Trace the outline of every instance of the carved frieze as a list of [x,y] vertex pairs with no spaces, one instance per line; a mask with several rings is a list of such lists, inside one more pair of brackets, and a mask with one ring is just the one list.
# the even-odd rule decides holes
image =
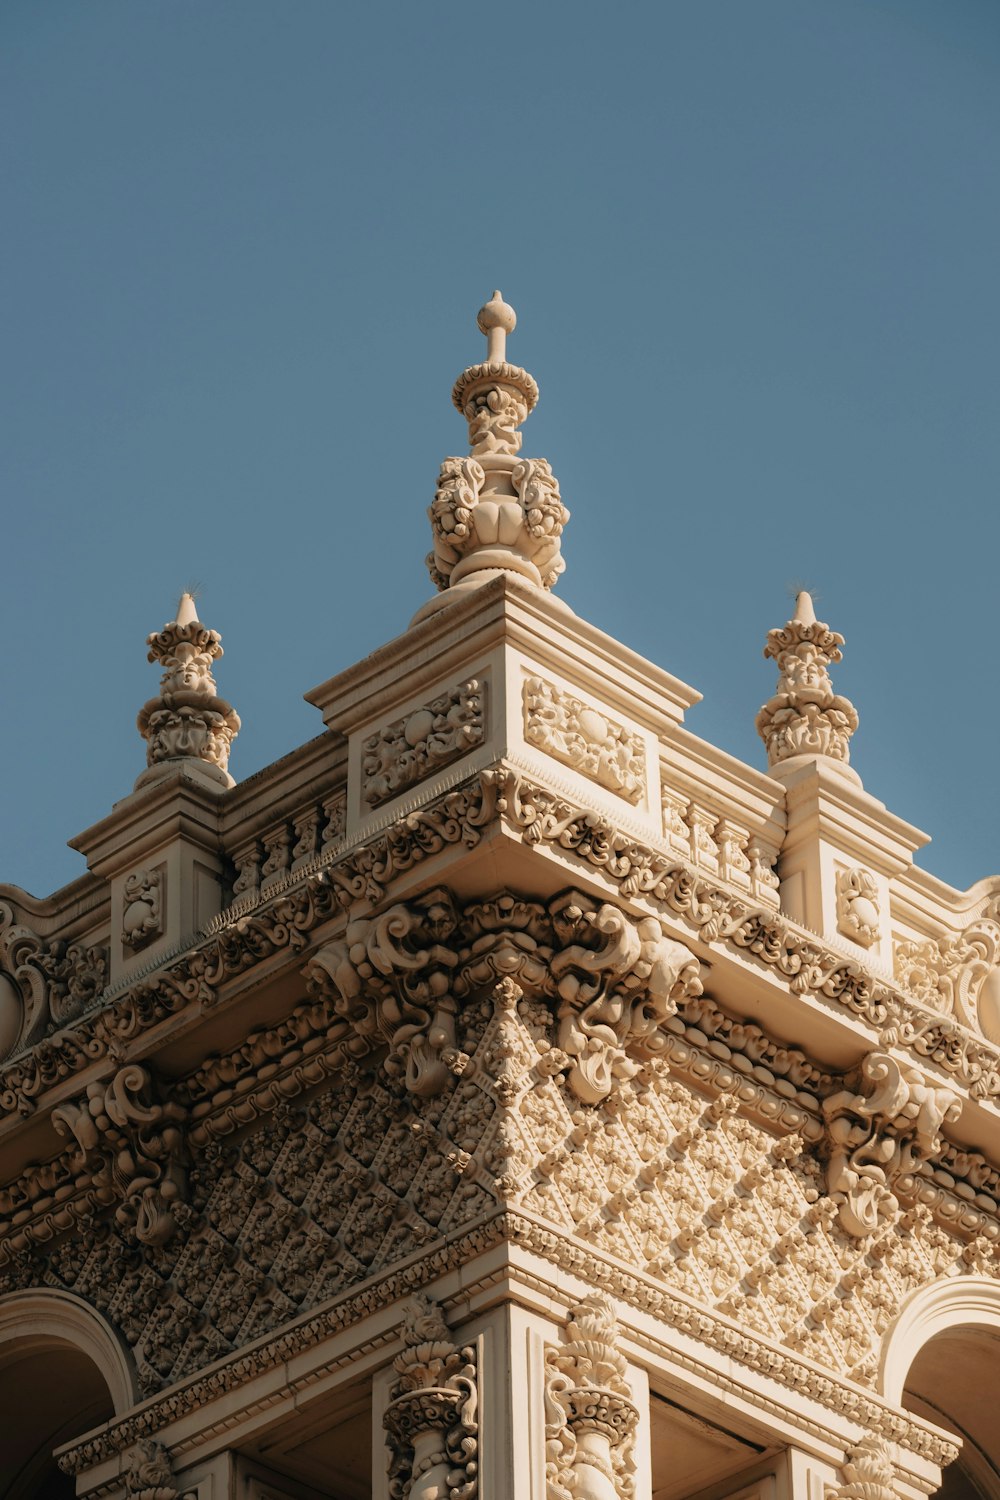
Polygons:
[[878,884],[869,870],[860,867],[837,871],[835,884],[837,924],[838,931],[862,947],[869,948],[880,940],[880,914]]
[[537,676],[528,676],[522,687],[523,725],[526,741],[591,780],[633,804],[640,802],[645,795],[646,783],[645,748],[642,738],[565,691]]
[[484,685],[476,679],[469,679],[438,695],[428,703],[393,722],[364,740],[362,748],[363,797],[371,807],[380,806],[463,756],[485,740]]
[[439,1307],[419,1292],[408,1303],[403,1329],[404,1350],[392,1363],[398,1377],[383,1419],[389,1450],[388,1476],[390,1500],[437,1500],[445,1494],[451,1500],[474,1500],[478,1493],[479,1427],[479,1396],[476,1348],[472,1345],[460,1347],[454,1343]]
[[958,1118],[961,1111],[961,1096],[943,1084],[885,1052],[869,1052],[859,1069],[863,1095],[845,1089],[824,1099],[823,1110],[827,1125],[827,1189],[838,1206],[839,1220],[848,1233],[859,1237],[870,1235],[896,1215],[899,1206],[891,1188],[895,1180],[914,1169],[915,1164],[935,1154],[940,1146],[939,1132],[943,1124]]

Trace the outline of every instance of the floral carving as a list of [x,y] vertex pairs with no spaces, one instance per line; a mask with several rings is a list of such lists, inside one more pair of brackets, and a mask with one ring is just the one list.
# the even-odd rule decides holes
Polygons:
[[389,1447],[389,1493],[392,1500],[473,1500],[478,1493],[478,1390],[475,1346],[457,1347],[438,1307],[420,1292],[408,1304],[403,1329],[404,1350],[392,1363],[398,1377],[383,1419]]
[[545,1408],[546,1468],[547,1493],[551,1500],[629,1500],[635,1493],[634,1433],[639,1419],[625,1375],[627,1366],[617,1347],[619,1331],[612,1303],[602,1293],[592,1293],[568,1315],[566,1343],[546,1349]]
[[149,1438],[140,1440],[125,1454],[125,1494],[128,1500],[180,1500],[169,1455],[162,1445]]
[[157,869],[152,870],[140,869],[126,877],[123,888],[123,911],[121,940],[124,947],[137,951],[146,946],[163,931],[162,911],[161,872]]
[[176,1207],[183,1199],[186,1183],[182,1159],[182,1138],[180,1126],[186,1112],[175,1103],[154,1103],[150,1076],[145,1069],[133,1063],[120,1069],[110,1081],[92,1083],[83,1097],[55,1109],[52,1118],[56,1130],[77,1143],[81,1162],[92,1168],[95,1183],[121,1200],[115,1216],[142,1244],[160,1245],[169,1240],[177,1228]]
[[363,741],[363,797],[373,807],[379,806],[467,753],[485,739],[484,688],[478,680],[470,679],[438,695],[428,703],[393,722]]
[[795,615],[784,627],[770,631],[763,654],[776,662],[780,673],[776,693],[759,711],[755,725],[767,748],[769,766],[798,755],[822,755],[847,764],[849,760],[849,741],[858,725],[858,715],[850,701],[835,694],[827,667],[842,660],[843,637],[815,618],[811,597],[805,591],[798,595]]
[[428,511],[434,540],[434,551],[428,559],[428,566],[439,589],[447,588],[452,570],[467,550],[475,544],[472,516],[485,481],[485,474],[480,464],[473,458],[449,457],[442,463],[434,498]]
[[527,741],[576,771],[634,804],[641,800],[645,792],[645,748],[642,738],[539,676],[525,678],[522,691],[524,733]]
[[240,728],[240,719],[229,703],[217,696],[211,665],[223,654],[220,635],[199,622],[191,594],[182,595],[176,619],[148,637],[148,660],[164,667],[159,697],[148,701],[138,715],[138,729],[147,742],[147,771],[138,780],[137,787],[154,779],[151,769],[167,761],[189,759],[202,762],[224,787],[235,784],[227,769],[230,747]]
[[873,875],[863,867],[837,871],[836,880],[836,903],[838,930],[853,941],[867,948],[880,940],[878,886]]
[[841,1226],[858,1238],[872,1234],[886,1221],[892,1221],[899,1207],[891,1184],[939,1150],[941,1125],[959,1118],[962,1099],[953,1090],[884,1052],[871,1052],[861,1061],[860,1082],[869,1089],[864,1095],[843,1089],[823,1100],[828,1152],[827,1188],[837,1205]]

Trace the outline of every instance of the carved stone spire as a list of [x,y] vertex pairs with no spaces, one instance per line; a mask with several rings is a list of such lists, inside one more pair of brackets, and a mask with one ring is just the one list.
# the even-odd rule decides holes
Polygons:
[[[429,510],[435,548],[428,558],[429,571],[439,590],[475,586],[504,571],[515,573],[536,586],[551,589],[564,568],[559,539],[570,514],[561,501],[558,484],[546,459],[519,459],[522,440],[520,426],[537,403],[539,388],[531,375],[506,360],[506,337],[516,326],[516,314],[497,291],[478,313],[478,326],[488,339],[486,361],[466,368],[455,383],[451,398],[469,423],[470,457],[448,457],[441,467],[436,494]],[[416,616],[422,619],[439,600]]]
[[795,757],[826,757],[846,768],[849,761],[849,739],[858,726],[858,714],[849,700],[835,694],[827,667],[841,660],[844,638],[816,618],[810,593],[798,592],[794,616],[782,628],[770,630],[763,654],[776,662],[780,673],[776,692],[758,712],[755,725],[767,748],[769,767]]
[[159,662],[164,669],[159,696],[147,702],[138,715],[137,727],[147,742],[147,770],[136,780],[136,790],[157,781],[183,761],[223,788],[235,785],[227,770],[230,747],[240,728],[240,719],[229,703],[217,696],[211,664],[224,654],[219,634],[200,623],[191,593],[182,594],[175,619],[147,638],[149,662]]

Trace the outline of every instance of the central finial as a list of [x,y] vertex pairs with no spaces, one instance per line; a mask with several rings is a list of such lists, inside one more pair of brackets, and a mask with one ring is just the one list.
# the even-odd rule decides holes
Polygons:
[[517,319],[514,309],[503,301],[501,292],[497,289],[490,300],[480,310],[477,317],[478,326],[488,339],[487,362],[504,362],[506,358],[506,336],[514,331]]
[[[461,372],[451,396],[469,424],[470,456],[447,458],[442,466],[433,503],[429,509],[435,547],[427,562],[433,579],[442,592],[481,585],[499,573],[514,573],[534,586],[550,590],[564,568],[559,539],[570,514],[562,502],[557,481],[547,460],[519,458],[523,435],[519,429],[538,401],[538,386],[531,375],[506,359],[506,336],[516,328],[516,313],[497,290],[477,314],[477,324],[487,339],[487,358]],[[440,605],[434,600],[417,613],[418,621]]]
[[795,758],[818,756],[837,765],[853,778],[855,774],[849,767],[849,740],[858,726],[858,714],[849,700],[835,694],[828,668],[842,659],[843,636],[817,620],[811,595],[805,590],[797,592],[793,616],[784,627],[769,631],[763,654],[776,662],[780,674],[776,692],[757,714],[756,727],[766,745],[770,768]]

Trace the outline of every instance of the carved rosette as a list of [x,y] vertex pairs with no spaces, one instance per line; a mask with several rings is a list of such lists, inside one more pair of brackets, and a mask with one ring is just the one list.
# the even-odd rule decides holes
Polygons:
[[137,728],[147,742],[147,770],[136,781],[137,788],[157,779],[162,765],[185,760],[195,762],[208,777],[227,788],[235,784],[228,772],[229,750],[240,728],[240,719],[229,703],[217,695],[211,664],[223,654],[220,635],[199,622],[191,594],[182,595],[176,619],[148,637],[148,660],[163,665],[159,697],[148,701],[138,715]]
[[899,1204],[892,1190],[893,1183],[939,1151],[941,1126],[957,1119],[962,1109],[961,1095],[909,1064],[898,1061],[888,1053],[875,1051],[865,1056],[858,1071],[865,1094],[842,1090],[822,1100],[826,1124],[827,1190],[837,1205],[841,1226],[852,1236],[865,1237],[896,1218]]
[[427,561],[433,581],[441,591],[479,573],[514,572],[537,586],[550,589],[564,569],[559,540],[569,518],[549,463],[543,459],[519,459],[522,437],[519,427],[538,401],[538,385],[526,371],[506,362],[505,335],[514,329],[517,317],[497,292],[479,313],[478,321],[489,342],[487,361],[465,369],[453,388],[453,402],[469,421],[470,458],[450,457],[442,465],[436,493],[428,512],[435,545]]
[[463,1072],[469,1059],[457,1046],[456,1018],[460,1002],[482,988],[513,980],[522,992],[553,1002],[554,1036],[546,1062],[549,1073],[565,1072],[569,1089],[586,1105],[600,1102],[664,1047],[663,1023],[675,1013],[679,999],[701,994],[698,962],[687,948],[667,936],[656,917],[635,918],[609,903],[599,904],[573,890],[544,905],[507,893],[459,911],[449,891],[435,890],[413,903],[399,903],[379,916],[351,921],[344,938],[323,945],[303,972],[311,994],[333,998],[335,1011],[349,1021],[367,1047],[386,1047],[384,1069],[415,1095],[439,1094],[451,1075]]
[[58,1132],[78,1145],[81,1165],[89,1167],[96,1187],[108,1201],[119,1200],[115,1218],[139,1243],[154,1246],[165,1244],[177,1230],[177,1206],[184,1201],[186,1186],[181,1125],[185,1118],[185,1109],[171,1101],[161,1103],[154,1101],[152,1080],[147,1070],[134,1063],[121,1068],[110,1080],[89,1084],[86,1094],[53,1110],[52,1123]]
[[399,1377],[383,1419],[389,1450],[388,1473],[391,1500],[473,1500],[478,1492],[478,1393],[476,1348],[456,1346],[439,1308],[422,1294],[417,1294],[408,1306],[403,1329],[404,1350],[392,1363]]
[[802,591],[797,598],[795,616],[783,627],[769,632],[763,655],[774,660],[780,670],[776,693],[758,712],[755,725],[766,746],[770,767],[796,756],[824,756],[845,765],[849,762],[849,741],[859,724],[857,712],[848,700],[835,694],[827,667],[842,660],[843,637],[816,620],[810,595]]
[[367,737],[362,744],[363,797],[370,806],[378,807],[458,759],[483,742],[485,737],[484,686],[476,679],[469,679],[438,695],[429,702]]
[[545,1408],[546,1472],[548,1500],[630,1500],[635,1491],[634,1435],[639,1415],[626,1379],[626,1361],[617,1348],[619,1330],[611,1301],[601,1293],[592,1293],[568,1315],[566,1343],[546,1349]]
[[536,675],[525,678],[522,690],[523,726],[526,741],[567,766],[634,805],[644,798],[646,786],[645,748],[642,738],[570,694]]
[[881,936],[879,924],[880,913],[878,885],[870,871],[860,867],[836,872],[836,906],[838,931],[861,946],[868,948],[879,941]]

